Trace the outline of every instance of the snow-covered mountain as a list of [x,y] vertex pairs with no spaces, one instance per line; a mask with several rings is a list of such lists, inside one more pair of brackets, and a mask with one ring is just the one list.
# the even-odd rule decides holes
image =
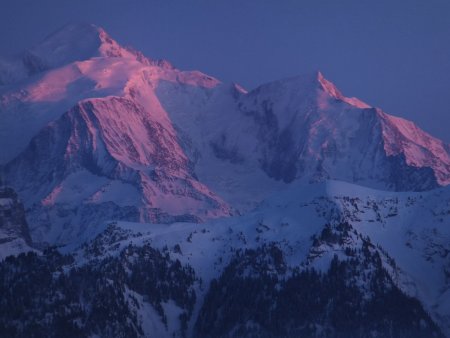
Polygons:
[[229,110],[227,116],[211,129],[215,131],[210,142],[217,157],[236,163],[256,162],[268,176],[287,183],[303,177],[314,180],[333,178],[391,190],[424,190],[449,183],[449,168],[450,161],[448,145],[431,137],[416,127],[410,122],[388,115],[357,100],[343,97],[331,83],[324,79],[320,72],[309,76],[303,76],[279,81],[262,86],[244,95],[239,95],[236,110]]
[[[120,219],[147,221],[201,220],[210,217],[230,215],[230,207],[195,177],[192,164],[181,148],[173,126],[151,91],[153,70],[164,74],[172,68],[168,63],[150,61],[137,52],[131,52],[119,46],[100,29],[90,26],[68,26],[33,49],[40,58],[54,60],[47,63],[56,67],[5,88],[2,133],[3,144],[10,145],[3,154],[7,159],[19,155],[7,164],[5,170],[7,180],[20,192],[30,209],[29,216],[32,233],[37,240],[60,242],[79,235],[88,226],[106,219]],[[80,40],[85,33],[89,36],[78,54],[71,55],[71,59],[64,59],[54,46],[64,40],[63,50],[68,50],[72,40]],[[201,76],[196,73],[184,73],[173,71],[166,76],[179,77],[188,82]],[[17,99],[21,92],[25,96]],[[44,52],[48,48],[49,56]],[[29,121],[23,125],[23,119]]]
[[[9,336],[177,336],[181,337],[292,336],[340,337],[345,336],[450,337],[450,188],[450,147],[408,121],[388,114],[357,99],[346,97],[319,72],[268,83],[248,92],[237,84],[226,84],[198,71],[180,71],[165,60],[152,60],[138,52],[121,46],[102,29],[92,25],[68,25],[13,59],[0,61],[0,171],[10,188],[0,188],[0,260],[13,253],[0,264],[0,331]],[[44,249],[43,243],[63,245],[38,251],[30,245]]]
[[296,180],[315,181],[337,179],[377,188],[393,190],[426,190],[450,183],[450,147],[422,131],[411,122],[389,115],[354,98],[347,98],[319,72],[266,84],[249,92],[234,84],[225,84],[200,72],[178,70],[165,61],[154,61],[133,50],[121,46],[102,29],[91,25],[68,25],[45,39],[16,60],[16,66],[2,67],[13,73],[0,89],[0,141],[3,146],[0,155],[8,182],[22,196],[28,209],[32,235],[39,241],[62,242],[79,235],[88,227],[108,219],[124,219],[132,221],[153,221],[198,220],[229,215],[235,210],[242,212],[249,210],[266,197]]
[[122,219],[147,222],[164,222],[201,220],[205,218],[229,215],[230,209],[222,200],[196,179],[189,160],[180,148],[170,125],[163,125],[130,99],[110,97],[105,99],[93,99],[82,101],[56,121],[51,123],[33,138],[25,151],[5,167],[8,180],[21,192],[30,207],[31,230],[36,239],[54,242],[66,242],[71,238],[79,236],[88,226],[109,219]]

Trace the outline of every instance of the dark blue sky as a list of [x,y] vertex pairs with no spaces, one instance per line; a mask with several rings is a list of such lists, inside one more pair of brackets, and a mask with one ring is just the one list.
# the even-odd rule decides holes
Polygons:
[[304,1],[275,0],[269,1],[257,0],[209,0],[199,1],[181,0],[147,1],[139,0],[0,0],[0,55],[11,54],[32,45],[51,32],[69,22],[89,22],[104,27],[119,43],[132,46],[153,58],[165,58],[181,69],[198,69],[227,82],[237,82],[249,89],[265,82],[316,70],[320,70],[348,96],[355,96],[392,114],[412,119],[427,131],[450,143],[450,0],[354,0]]

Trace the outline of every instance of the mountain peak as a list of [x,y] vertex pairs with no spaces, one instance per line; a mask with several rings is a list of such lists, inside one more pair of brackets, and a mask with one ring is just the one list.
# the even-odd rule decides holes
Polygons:
[[167,60],[153,60],[145,56],[140,52],[129,47],[123,47],[116,41],[101,27],[87,23],[72,23],[64,26],[46,37],[39,43],[33,47],[25,51],[21,60],[26,69],[26,73],[30,75],[53,68],[57,68],[75,62],[88,60],[94,57],[119,57],[133,59],[145,65],[150,65],[168,69],[175,69]]
[[320,71],[316,71],[315,74],[317,80],[323,90],[331,96],[338,100],[343,101],[349,104],[358,108],[370,108],[370,105],[369,105],[355,97],[348,97],[344,96],[340,90],[336,87],[334,83],[326,79]]
[[340,101],[348,104],[357,108],[371,108],[371,106],[355,97],[345,97],[342,93],[332,82],[326,79],[321,71],[317,70],[312,72],[306,73],[292,77],[286,78],[261,85],[251,92],[258,94],[265,91],[270,96],[275,92],[279,92],[279,95],[283,95],[288,91],[290,91],[296,95],[301,101],[307,96],[314,95],[319,101],[320,105],[326,106],[329,99]]
[[24,59],[25,64],[31,63],[32,67],[38,65],[37,71],[62,66],[77,61],[81,61],[100,56],[107,57],[119,57],[133,54],[128,51],[119,45],[116,41],[112,39],[104,29],[92,24],[80,23],[66,25],[49,35],[36,45],[25,52]]
[[83,23],[70,23],[63,26],[47,36],[42,42],[48,41],[54,39],[59,39],[64,38],[69,40],[73,40],[75,38],[85,38],[89,35],[95,35],[99,36],[100,32],[104,32],[104,29],[93,24],[89,23],[81,22]]
[[316,79],[320,85],[323,89],[323,90],[327,92],[334,97],[340,99],[344,96],[343,95],[334,84],[330,81],[326,79],[320,71],[318,71],[314,74],[316,75]]

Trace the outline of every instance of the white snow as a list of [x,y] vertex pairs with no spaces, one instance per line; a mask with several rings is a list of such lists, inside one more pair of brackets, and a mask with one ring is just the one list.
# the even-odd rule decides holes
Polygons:
[[13,204],[13,200],[10,198],[0,198],[0,207],[8,207],[12,205]]
[[22,253],[31,252],[29,251],[39,253],[39,251],[31,247],[21,238],[15,238],[8,240],[8,237],[4,238],[4,235],[0,229],[0,262],[4,260],[7,256],[16,256]]
[[[118,226],[140,236],[121,241],[119,248],[113,244],[111,248],[116,254],[131,241],[135,246],[150,242],[154,248],[169,247],[171,257],[192,266],[205,285],[220,274],[231,258],[236,249],[255,248],[265,243],[276,242],[284,252],[288,266],[294,267],[307,263],[312,242],[312,236],[321,232],[325,224],[338,218],[332,211],[336,209],[364,237],[368,236],[375,245],[379,244],[396,262],[398,271],[385,262],[386,267],[399,287],[408,294],[421,300],[432,316],[448,331],[450,327],[446,326],[450,317],[450,309],[446,304],[449,285],[444,272],[450,261],[445,252],[450,249],[450,216],[448,212],[450,203],[450,188],[445,188],[423,193],[406,192],[402,193],[375,190],[339,181],[328,181],[320,184],[297,183],[265,200],[258,208],[241,216],[213,220],[203,224],[178,223],[166,225],[118,222]],[[334,254],[345,259],[341,246],[333,248],[323,247],[324,253],[308,262],[317,269],[326,271]],[[171,249],[177,244],[181,247],[181,254]],[[205,291],[199,290],[200,300]]]

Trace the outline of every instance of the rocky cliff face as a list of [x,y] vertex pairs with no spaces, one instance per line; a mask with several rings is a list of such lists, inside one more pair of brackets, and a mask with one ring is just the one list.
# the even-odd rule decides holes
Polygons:
[[32,243],[28,227],[24,206],[19,200],[17,195],[13,189],[8,187],[2,186],[0,189],[0,260],[4,259],[5,257],[34,249],[31,248]]

